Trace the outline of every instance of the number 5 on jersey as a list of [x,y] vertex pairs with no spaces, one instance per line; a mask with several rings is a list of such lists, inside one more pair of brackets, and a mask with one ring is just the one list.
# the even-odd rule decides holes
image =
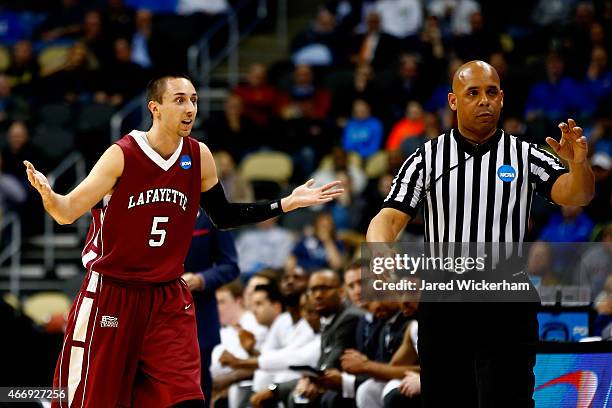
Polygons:
[[163,245],[166,237],[166,230],[159,228],[159,224],[163,223],[167,223],[169,221],[169,217],[154,217],[151,229],[151,237],[157,237],[157,239],[152,239],[154,238],[149,239],[149,246],[154,247],[159,247]]

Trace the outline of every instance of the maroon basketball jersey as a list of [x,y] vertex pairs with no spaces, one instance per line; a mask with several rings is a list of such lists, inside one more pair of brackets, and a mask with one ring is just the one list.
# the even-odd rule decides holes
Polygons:
[[103,207],[91,210],[93,217],[82,258],[85,267],[101,274],[123,280],[145,282],[166,282],[180,277],[184,273],[183,264],[189,247],[198,210],[201,185],[199,143],[190,137],[183,138],[175,153],[166,161],[149,146],[144,132],[134,130],[115,143],[122,149],[124,157],[124,170],[111,196],[105,198]]

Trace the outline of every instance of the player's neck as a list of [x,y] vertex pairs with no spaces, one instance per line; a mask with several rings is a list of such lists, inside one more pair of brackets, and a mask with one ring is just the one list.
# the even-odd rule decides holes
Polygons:
[[170,137],[168,133],[162,131],[156,127],[152,127],[149,131],[145,133],[146,138],[148,143],[152,149],[165,159],[167,159],[174,154],[180,143],[181,139],[180,137]]

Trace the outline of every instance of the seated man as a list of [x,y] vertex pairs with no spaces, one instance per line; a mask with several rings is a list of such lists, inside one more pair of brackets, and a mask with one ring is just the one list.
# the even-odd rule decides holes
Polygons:
[[[413,349],[406,346],[406,336],[412,321],[412,313],[403,313],[400,309],[402,304],[395,302],[388,302],[374,301],[368,305],[376,320],[382,323],[374,341],[375,345],[373,354],[368,346],[364,350],[351,349],[345,350],[341,358],[341,365],[343,373],[336,369],[326,370],[323,377],[316,379],[316,383],[327,390],[322,398],[322,405],[331,407],[342,406],[352,407],[356,403],[358,407],[382,406],[378,401],[383,402],[380,396],[386,381],[382,382],[376,379],[387,380],[394,378],[400,378],[408,368],[403,362],[414,360],[410,354]],[[391,362],[399,353],[399,366],[392,366]]]
[[[355,331],[359,320],[364,312],[348,304],[343,301],[344,291],[338,275],[329,269],[312,273],[309,282],[309,296],[316,310],[321,316],[321,355],[315,367],[320,370],[340,367],[340,357],[345,349],[356,347]],[[279,401],[284,401],[286,406],[294,406],[294,394],[311,401],[311,406],[317,406],[320,398],[325,389],[319,386],[307,377],[302,377],[301,379],[278,384],[271,384],[269,388],[254,395],[250,400],[255,407],[262,407],[274,400]]]
[[246,358],[240,358],[227,351],[222,354],[220,358],[221,363],[236,369],[246,369],[255,370],[253,381],[253,390],[258,391],[265,388],[272,381],[286,381],[300,377],[291,371],[283,373],[273,372],[261,369],[260,362],[271,356],[285,355],[315,339],[315,333],[312,328],[302,316],[300,304],[300,298],[306,289],[308,276],[302,267],[297,266],[285,271],[281,280],[281,292],[286,310],[274,323],[269,334],[259,350],[253,348],[247,351],[250,355]]
[[[283,306],[281,296],[277,287],[273,284],[256,286],[251,299],[251,303],[252,309],[258,324],[271,328],[264,342],[271,336],[271,334],[285,324],[284,319],[279,319],[283,311]],[[230,406],[241,406],[240,401],[247,400],[250,393],[250,382],[246,383],[241,383],[240,381],[251,378],[253,374],[253,370],[230,370],[223,375],[216,375],[211,366],[211,371],[214,377],[213,388],[217,389],[222,386],[229,387],[228,394],[228,398]],[[257,342],[254,335],[240,327],[237,331],[239,340],[240,348],[235,348],[230,351],[235,351],[237,355],[246,357],[255,350]],[[219,364],[224,364],[220,355],[218,358]],[[216,356],[213,349],[213,363]],[[239,353],[242,348],[244,354]],[[225,351],[221,350],[221,355]]]

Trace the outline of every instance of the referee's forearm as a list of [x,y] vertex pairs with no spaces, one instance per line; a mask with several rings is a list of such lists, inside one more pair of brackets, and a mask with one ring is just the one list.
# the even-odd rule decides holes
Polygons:
[[366,237],[366,242],[394,242],[399,233],[405,225],[405,222],[402,226],[393,215],[384,209],[383,209],[372,219],[369,225]]
[[595,186],[594,175],[588,161],[578,164],[569,162],[569,173],[564,174],[555,182],[553,196],[553,200],[558,203],[564,205],[585,206],[591,201],[595,193]]

